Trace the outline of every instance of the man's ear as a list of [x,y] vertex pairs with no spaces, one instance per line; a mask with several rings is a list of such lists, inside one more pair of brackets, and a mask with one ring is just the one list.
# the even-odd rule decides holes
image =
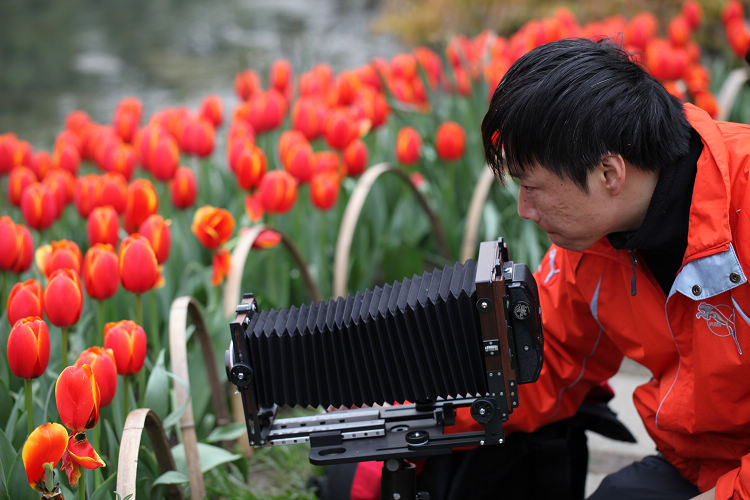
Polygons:
[[624,188],[627,172],[626,163],[622,156],[618,154],[608,154],[603,157],[597,168],[600,169],[600,179],[605,189],[612,195],[618,195]]

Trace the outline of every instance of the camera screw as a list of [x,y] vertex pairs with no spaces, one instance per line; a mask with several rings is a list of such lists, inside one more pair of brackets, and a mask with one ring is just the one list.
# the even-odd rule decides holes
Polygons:
[[490,303],[488,299],[484,298],[480,299],[479,299],[477,303],[477,307],[480,312],[485,312],[489,311],[490,307]]

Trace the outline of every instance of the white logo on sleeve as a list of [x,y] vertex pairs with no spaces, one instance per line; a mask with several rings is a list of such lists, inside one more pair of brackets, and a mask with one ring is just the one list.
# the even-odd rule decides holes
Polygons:
[[737,337],[735,325],[735,314],[733,309],[729,306],[724,304],[716,305],[701,302],[698,306],[698,311],[695,317],[705,319],[709,330],[715,335],[719,337],[726,337],[731,336],[735,342],[739,354],[742,355],[742,353]]

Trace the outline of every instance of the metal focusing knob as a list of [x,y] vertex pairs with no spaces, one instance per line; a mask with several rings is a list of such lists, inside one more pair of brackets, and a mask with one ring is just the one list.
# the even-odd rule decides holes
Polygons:
[[408,443],[414,446],[422,445],[428,442],[429,436],[428,432],[423,430],[415,430],[407,433],[405,438]]
[[251,382],[252,376],[252,369],[248,365],[242,364],[236,364],[231,367],[229,377],[231,382],[238,387],[243,388],[249,386]]
[[475,420],[481,424],[487,424],[493,419],[496,409],[492,401],[488,399],[481,398],[474,401],[471,406],[470,413]]

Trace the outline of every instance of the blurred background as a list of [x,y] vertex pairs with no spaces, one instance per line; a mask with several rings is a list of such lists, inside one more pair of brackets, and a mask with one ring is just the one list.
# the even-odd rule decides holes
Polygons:
[[[0,4],[0,133],[12,131],[37,147],[51,147],[55,135],[63,128],[65,115],[75,109],[85,110],[95,121],[108,122],[120,98],[133,95],[142,100],[146,117],[161,106],[194,106],[208,93],[234,100],[232,79],[237,72],[250,67],[265,75],[274,59],[287,58],[297,72],[307,70],[316,63],[328,63],[336,72],[365,64],[375,57],[387,58],[418,45],[439,46],[456,33],[472,36],[487,28],[507,37],[530,19],[548,17],[559,5],[569,8],[582,23],[620,13],[628,18],[643,9],[652,12],[664,23],[679,12],[681,0],[555,2],[547,0],[500,1],[484,0],[226,0],[211,2],[196,0],[29,0],[3,0]],[[726,49],[720,24],[704,25],[696,37],[706,55]],[[702,1],[705,19],[718,19],[721,0]]]

